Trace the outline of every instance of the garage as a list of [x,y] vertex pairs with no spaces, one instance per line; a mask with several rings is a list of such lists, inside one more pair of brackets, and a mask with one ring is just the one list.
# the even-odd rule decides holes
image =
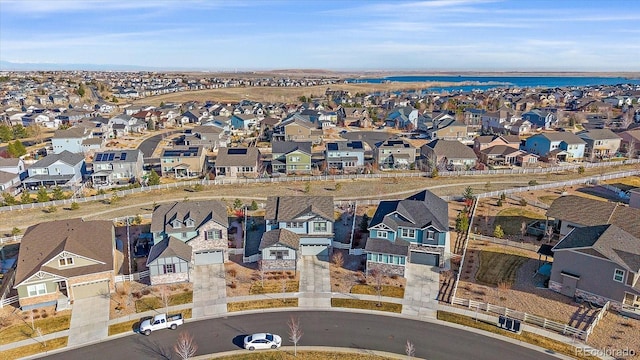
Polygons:
[[103,280],[99,281],[91,282],[81,284],[73,285],[72,287],[72,291],[74,299],[82,299],[100,295],[105,294],[109,294],[109,280]]
[[224,258],[222,250],[208,250],[206,251],[202,251],[196,252],[194,257],[195,265],[221,264],[224,263]]
[[433,266],[439,266],[439,255],[430,253],[412,251],[410,257],[410,262],[415,264],[419,264]]
[[324,256],[328,257],[329,253],[329,249],[327,245],[319,244],[314,244],[312,245],[302,245],[300,246],[301,254],[304,256]]

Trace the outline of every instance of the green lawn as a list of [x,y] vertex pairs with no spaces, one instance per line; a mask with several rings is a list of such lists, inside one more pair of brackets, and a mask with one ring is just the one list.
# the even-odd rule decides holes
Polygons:
[[476,275],[476,280],[479,284],[486,285],[496,286],[502,283],[514,284],[517,271],[520,266],[530,258],[519,255],[488,251],[480,251],[480,263],[478,271]]
[[[146,297],[140,299],[135,302],[136,313],[163,308],[164,304],[162,300],[158,297]],[[190,303],[193,302],[193,294],[192,290],[187,292],[183,292],[176,294],[170,295],[168,301],[168,305],[171,306]]]
[[525,209],[521,207],[511,207],[500,211],[496,216],[495,226],[500,225],[506,235],[515,235],[520,234],[521,224],[524,220],[527,224],[535,220],[544,219],[544,215],[531,211]]
[[277,299],[261,300],[253,301],[235,302],[227,303],[227,311],[232,312],[250,310],[270,308],[289,307],[298,307],[298,299],[294,298],[289,298],[287,299]]
[[[35,332],[31,329],[31,320],[25,320],[25,322],[0,329],[0,344],[6,344],[31,338],[32,336],[36,336]],[[34,327],[41,330],[43,335],[69,329],[71,315],[62,315],[60,316],[50,317],[34,320]]]
[[67,346],[68,337],[62,337],[48,340],[44,345],[39,343],[37,343],[20,347],[0,352],[0,359],[9,360],[19,359],[27,356],[37,354],[45,351],[49,351],[61,348]]
[[[381,291],[381,296],[394,297],[399,298],[403,298],[405,289],[395,286],[383,285]],[[355,285],[350,289],[350,293],[357,294],[374,295],[378,295],[376,290],[374,286],[368,285]]]
[[381,306],[378,306],[379,302],[375,301],[362,300],[354,299],[336,298],[332,298],[331,303],[332,307],[340,307],[360,309],[382,311],[401,313],[402,309],[402,304],[391,303],[385,302],[380,302]]

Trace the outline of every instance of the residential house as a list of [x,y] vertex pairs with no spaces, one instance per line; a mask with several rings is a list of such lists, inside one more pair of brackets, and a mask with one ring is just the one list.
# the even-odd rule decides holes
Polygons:
[[454,119],[450,119],[440,120],[432,119],[432,127],[426,130],[428,138],[432,140],[438,139],[451,140],[456,140],[461,141],[468,140],[469,136],[466,124],[465,124]]
[[374,155],[374,160],[380,169],[410,169],[415,163],[417,149],[408,142],[403,139],[389,139],[375,144]]
[[[173,238],[190,246],[193,256],[191,260],[193,265],[200,265],[222,263],[228,260],[228,225],[227,206],[221,201],[210,200],[206,201],[190,201],[166,203],[158,206],[154,209],[152,216],[151,233],[153,234],[154,244],[149,254],[164,253],[169,243],[162,244],[162,240]],[[178,249],[178,252],[183,255],[177,256],[182,260],[186,260],[182,250]],[[170,274],[168,272],[159,272],[157,276]],[[175,281],[177,276],[182,279],[182,275],[172,275]]]
[[368,226],[369,235],[365,247],[365,251],[367,255],[366,272],[380,271],[386,274],[392,274],[404,276],[406,263],[415,263],[440,267],[444,267],[450,252],[449,248],[450,240],[448,221],[448,203],[429,191],[425,190],[402,200],[385,200],[380,202],[377,209]]
[[496,111],[492,111],[486,112],[480,115],[481,119],[482,128],[485,133],[490,132],[498,133],[499,134],[508,132],[507,127],[523,118],[519,117],[513,110],[505,106],[503,106]]
[[151,285],[163,284],[181,282],[187,282],[190,280],[189,271],[192,258],[192,248],[184,242],[174,237],[170,236],[154,245],[148,255],[146,265],[149,269],[150,281]]
[[629,195],[629,205],[631,208],[640,209],[640,187],[638,188],[631,189],[628,191]]
[[231,118],[231,128],[238,130],[244,130],[246,131],[256,129],[259,123],[259,120],[257,116],[253,114],[234,114]]
[[143,174],[143,154],[141,150],[114,150],[96,153],[93,159],[93,171],[91,178],[94,187],[104,188],[116,185],[121,185],[134,183],[142,180]]
[[57,310],[67,309],[71,302],[96,296],[104,296],[114,291],[115,276],[122,268],[123,256],[116,243],[113,222],[100,220],[86,221],[76,218],[41,223],[29,227],[22,236],[18,258],[14,286],[18,293],[20,308],[24,310],[47,306],[56,305]]
[[85,127],[72,127],[65,130],[56,130],[51,139],[53,151],[56,155],[65,151],[82,154],[84,150],[82,146],[84,141],[93,137],[91,132],[92,131]]
[[36,189],[40,186],[48,187],[52,186],[71,187],[80,184],[86,171],[84,156],[80,154],[64,151],[58,154],[51,154],[39,160],[28,168],[28,177],[23,180],[23,186],[28,189]]
[[634,307],[640,307],[640,239],[617,226],[612,224],[606,224],[574,228],[557,244],[552,248],[554,260],[552,266],[549,284],[550,289],[572,298],[578,298],[601,306],[609,302],[613,310],[620,310],[623,304]]
[[[486,165],[509,166],[516,165],[518,158],[518,156],[523,154],[522,151],[507,145],[496,145],[482,150],[480,154],[480,161]],[[525,160],[529,162],[529,159]]]
[[256,147],[239,147],[229,148],[225,147],[219,149],[215,162],[215,170],[216,176],[233,177],[231,178],[246,177],[255,178],[259,176],[262,171],[260,150]]
[[19,175],[19,179],[24,179],[27,175],[25,164],[23,160],[19,158],[4,158],[0,157],[0,171],[13,174]]
[[630,158],[640,158],[640,127],[635,129],[629,130],[619,133],[619,135],[621,138],[621,145],[620,149],[622,153],[626,156]]
[[276,271],[291,270],[296,271],[297,267],[298,254],[300,247],[300,235],[290,230],[277,228],[263,233],[260,243],[259,248],[261,256],[261,268],[265,271]]
[[[329,196],[276,196],[267,198],[265,219],[267,232],[278,229],[290,231],[299,237],[299,245],[300,255],[309,255],[320,256],[328,259],[334,236],[334,210],[333,197]],[[295,242],[291,236],[281,232],[276,238],[287,237],[286,245],[293,249]],[[269,248],[276,233],[261,241],[261,248]],[[290,258],[294,255],[290,253]]]
[[431,162],[436,166],[441,167],[449,171],[456,170],[467,170],[475,167],[478,158],[472,149],[456,140],[450,140],[436,139],[424,145],[420,148],[422,160],[424,162]]
[[226,147],[229,137],[223,127],[212,125],[203,125],[197,126],[192,129],[187,130],[183,136],[183,141],[186,146],[202,146],[209,150],[216,150],[219,148]]
[[514,135],[484,135],[474,138],[473,150],[479,157],[482,151],[482,150],[498,145],[503,145],[511,147],[517,150],[520,146],[520,140],[518,136]]
[[0,193],[6,193],[14,196],[20,193],[22,183],[19,174],[7,172],[0,170]]
[[554,128],[558,126],[558,120],[556,112],[556,109],[534,109],[529,111],[522,114],[521,116],[523,120],[528,120],[531,124],[532,128],[548,130]]
[[308,120],[302,115],[295,113],[288,118],[282,121],[279,125],[275,127],[273,137],[275,141],[281,140],[288,141],[309,141],[315,144],[319,144],[322,140],[322,130],[318,128],[315,124]]
[[384,122],[386,126],[394,128],[412,130],[417,129],[417,123],[419,112],[416,108],[409,106],[404,106],[392,110],[386,117]]
[[327,168],[330,171],[353,172],[364,167],[364,155],[365,151],[363,142],[359,140],[351,140],[347,141],[327,142],[325,145],[325,156]]
[[522,149],[530,153],[538,155],[544,158],[548,161],[579,161],[583,159],[586,142],[576,135],[570,132],[549,132],[534,135],[526,139]]
[[141,133],[147,130],[147,125],[146,121],[134,117],[126,114],[121,114],[109,119],[108,125],[111,130],[109,136],[111,138],[115,138],[123,136],[127,134],[134,133]]
[[585,149],[585,158],[593,160],[608,159],[612,157],[615,157],[620,147],[622,139],[615,133],[608,129],[591,129],[578,133],[577,135],[586,142]]
[[272,149],[272,160],[271,162],[272,172],[280,172],[288,174],[303,173],[311,173],[311,142],[281,141],[274,141],[271,143]]
[[193,177],[197,177],[203,175],[206,169],[205,166],[206,154],[202,146],[175,146],[172,148],[167,148],[163,149],[160,159],[161,165],[161,169],[163,176],[172,176],[176,178]]

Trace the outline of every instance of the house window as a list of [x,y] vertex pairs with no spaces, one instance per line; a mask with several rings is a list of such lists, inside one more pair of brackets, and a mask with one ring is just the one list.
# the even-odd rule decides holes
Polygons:
[[326,232],[327,230],[327,223],[325,222],[314,222],[313,225],[314,232]]
[[217,240],[221,238],[222,236],[222,235],[220,230],[208,230],[206,233],[206,239],[209,240]]
[[182,238],[186,238],[187,236],[187,232],[182,232]]
[[401,237],[404,238],[415,238],[415,229],[410,229],[402,228],[400,229]]
[[29,296],[30,297],[34,296],[43,295],[47,293],[46,288],[46,284],[42,283],[38,284],[32,285],[27,286],[28,297]]
[[187,219],[185,222],[185,226],[188,227],[193,227],[194,225],[194,220],[192,219]]
[[289,160],[291,162],[300,162],[301,160],[300,161],[300,156],[291,156]]
[[613,280],[617,282],[622,282],[624,281],[625,271],[620,269],[615,269],[614,274]]
[[175,264],[166,264],[164,265],[163,266],[164,274],[175,273]]
[[172,227],[175,228],[181,228],[182,225],[180,221],[178,220],[174,220],[172,223]]
[[288,250],[271,250],[269,255],[277,260],[283,260],[285,256],[288,256]]
[[377,231],[377,237],[380,238],[387,238],[388,236],[388,232],[386,231]]
[[434,239],[434,231],[430,230],[428,230],[427,233],[427,239],[432,240]]
[[69,257],[67,258],[63,258],[59,259],[59,266],[64,266],[73,265],[74,261],[73,262],[73,258]]
[[287,228],[301,228],[303,227],[303,223],[301,222],[287,222],[286,225]]

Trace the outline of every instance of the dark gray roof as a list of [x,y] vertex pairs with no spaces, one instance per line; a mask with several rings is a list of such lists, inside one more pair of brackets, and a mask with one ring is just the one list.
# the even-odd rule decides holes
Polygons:
[[558,243],[554,246],[553,251],[582,248],[590,248],[610,260],[630,271],[637,272],[640,270],[640,240],[617,226],[609,224],[607,225],[601,225],[575,228]]
[[621,138],[609,129],[593,129],[585,131],[576,134],[581,138],[585,139],[598,140],[608,140],[612,139],[616,140],[620,140]]
[[271,143],[272,147],[272,154],[285,154],[289,153],[298,149],[306,153],[311,154],[312,142],[281,141],[275,141]]
[[481,153],[485,154],[486,155],[506,155],[518,153],[521,150],[505,145],[495,145],[481,151]]
[[366,243],[365,252],[376,253],[390,254],[395,255],[408,256],[409,248],[409,243],[406,241],[398,239],[394,242],[384,239],[373,238],[369,238]]
[[301,216],[311,213],[318,215],[325,219],[333,222],[334,216],[334,212],[333,197],[329,196],[280,196],[278,197],[268,197],[267,200],[265,219],[269,220],[284,221],[288,221],[296,219]]
[[130,162],[134,163],[138,161],[138,156],[143,157],[142,151],[137,149],[135,150],[119,150],[101,151],[95,153],[93,162],[106,162],[110,163],[121,162]]
[[216,166],[256,166],[260,153],[257,147],[241,147],[233,148],[223,147],[218,150],[218,152],[215,163]]
[[299,249],[299,236],[296,234],[286,229],[276,229],[263,233],[261,241],[259,246],[259,250],[272,246],[276,244],[280,244],[295,250]]
[[469,147],[456,140],[451,141],[449,140],[438,139],[430,142],[422,146],[427,147],[431,148],[437,157],[445,157],[449,159],[477,159],[475,152]]
[[72,127],[67,129],[61,130],[56,130],[53,136],[53,138],[57,139],[80,138],[84,137],[87,131],[87,129],[83,127]]
[[16,174],[3,171],[0,171],[0,184],[4,184],[16,178],[18,178],[21,176],[18,174]]
[[84,161],[84,157],[82,154],[74,153],[65,150],[58,154],[52,154],[48,155],[35,163],[30,167],[35,168],[46,168],[54,163],[58,160],[67,164],[71,166],[74,166],[83,161]]
[[[538,135],[544,137],[552,141],[563,141],[568,144],[583,144],[586,142],[576,135],[570,132],[550,132],[546,133],[542,133]],[[538,136],[537,134],[533,136]]]
[[[196,230],[207,222],[212,220],[220,224],[225,227],[228,227],[227,206],[220,201],[212,200],[205,200],[203,201],[193,201],[175,202],[159,205],[154,211],[152,217],[151,232],[160,232],[164,231],[165,233],[180,232],[191,230]],[[183,222],[190,218],[194,220],[194,227],[186,227],[183,223],[181,227],[174,230],[171,223],[175,218]]]
[[399,227],[424,228],[428,226],[432,226],[440,231],[448,231],[448,203],[426,189],[403,200],[381,201],[370,223],[370,227],[383,223],[390,228],[395,230]]
[[191,247],[185,243],[173,237],[168,237],[154,245],[151,249],[147,259],[147,266],[153,263],[156,259],[160,258],[173,257],[177,257],[187,262],[191,262],[192,251]]

